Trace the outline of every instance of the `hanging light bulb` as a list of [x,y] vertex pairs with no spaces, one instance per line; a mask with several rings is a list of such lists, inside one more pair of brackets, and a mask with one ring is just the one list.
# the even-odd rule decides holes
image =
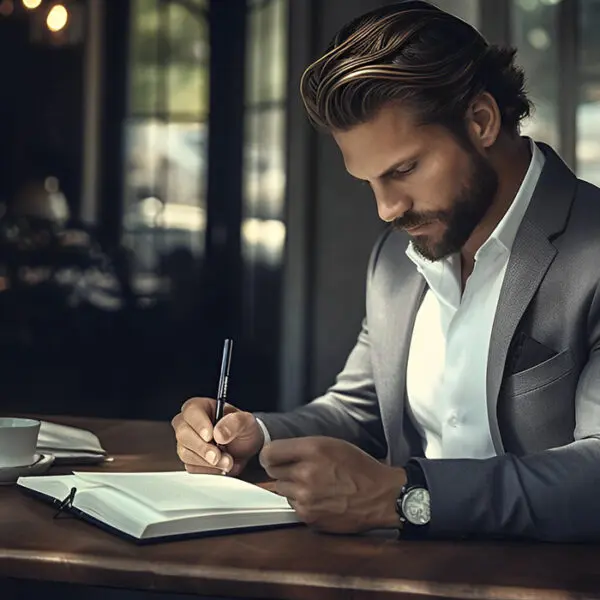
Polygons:
[[22,0],[23,7],[29,10],[33,10],[37,8],[41,5],[42,1],[43,0]]
[[46,24],[48,28],[51,32],[57,32],[62,30],[67,24],[69,18],[69,14],[67,10],[64,5],[60,4],[55,4],[50,10],[47,16],[46,20]]

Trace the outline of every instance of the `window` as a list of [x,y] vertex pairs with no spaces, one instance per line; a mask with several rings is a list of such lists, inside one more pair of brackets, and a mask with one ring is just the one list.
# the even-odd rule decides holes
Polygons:
[[536,106],[533,118],[526,123],[523,129],[524,134],[549,143],[558,150],[580,177],[600,186],[600,42],[597,33],[600,27],[600,0],[512,0],[512,42],[519,50],[518,61],[525,69],[530,95]]
[[284,221],[285,198],[286,120],[287,41],[287,0],[250,0],[248,4],[246,70],[244,164],[244,181],[242,211],[242,253],[244,265],[244,299],[246,331],[251,339],[263,326],[268,328],[274,314],[263,308],[264,320],[257,314],[257,304],[273,305],[275,311],[279,309],[279,281],[282,268],[286,229]]
[[558,150],[560,146],[559,119],[559,83],[557,75],[558,55],[558,1],[526,0],[514,0],[512,9],[512,43],[517,49],[517,63],[524,69],[527,80],[527,91],[536,108],[531,119],[523,122],[522,133],[534,139],[545,142]]
[[580,65],[579,72],[580,82],[576,114],[577,130],[576,152],[578,175],[588,181],[600,186],[600,40],[598,34],[600,30],[600,0],[584,0],[579,2],[579,61]]
[[200,0],[133,0],[132,5],[128,112],[125,127],[125,180],[122,240],[124,245],[134,252],[134,282],[138,288],[157,284],[156,274],[161,259],[175,251],[197,258],[203,256],[206,224],[206,188],[208,127],[209,39],[206,1]]

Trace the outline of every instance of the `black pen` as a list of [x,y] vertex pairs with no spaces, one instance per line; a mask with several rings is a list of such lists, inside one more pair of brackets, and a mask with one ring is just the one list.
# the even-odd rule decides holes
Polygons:
[[231,361],[233,344],[233,340],[227,338],[224,342],[221,366],[216,403],[216,409],[214,422],[215,426],[219,420],[223,417],[225,404],[227,396],[228,384]]

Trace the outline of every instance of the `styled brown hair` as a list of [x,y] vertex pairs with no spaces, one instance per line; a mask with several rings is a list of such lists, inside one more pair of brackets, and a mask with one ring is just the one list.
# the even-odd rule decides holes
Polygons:
[[464,133],[465,114],[470,102],[482,92],[489,92],[498,104],[504,130],[518,131],[520,120],[529,115],[532,107],[524,88],[524,74],[514,63],[515,49],[490,45],[472,26],[426,2],[410,0],[378,8],[351,21],[337,33],[324,55],[307,68],[301,80],[301,95],[309,117],[317,127],[329,130],[345,130],[369,120],[383,106],[393,101],[412,108],[421,123],[436,123],[445,125],[458,134]]

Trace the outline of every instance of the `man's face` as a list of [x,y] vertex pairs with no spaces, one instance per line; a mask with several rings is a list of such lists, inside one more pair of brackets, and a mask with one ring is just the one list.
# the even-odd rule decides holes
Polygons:
[[498,187],[498,176],[488,160],[474,148],[466,149],[447,128],[437,125],[417,125],[409,112],[401,107],[391,105],[384,108],[372,119],[347,131],[335,131],[333,136],[342,152],[347,170],[353,177],[369,182],[374,193],[380,218],[407,232],[411,236],[415,249],[428,260],[438,260],[460,251],[492,204]]

